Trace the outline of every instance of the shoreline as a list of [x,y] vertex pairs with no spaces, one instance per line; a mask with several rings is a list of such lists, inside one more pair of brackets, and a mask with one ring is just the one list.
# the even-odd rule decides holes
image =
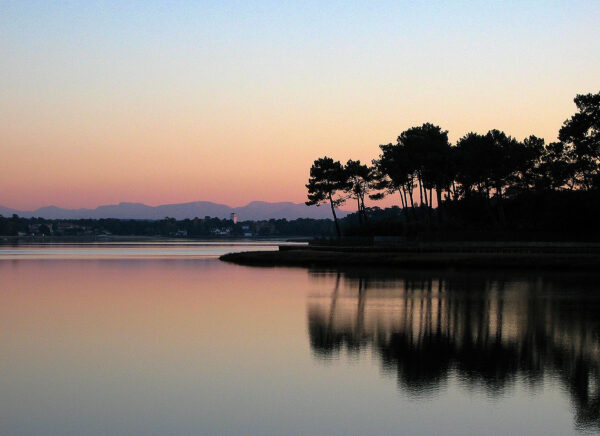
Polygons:
[[449,250],[429,251],[405,250],[353,250],[346,247],[342,250],[328,249],[323,246],[318,249],[287,249],[276,251],[249,251],[225,254],[218,258],[222,261],[243,265],[269,267],[284,266],[340,268],[345,267],[357,267],[407,269],[448,269],[452,270],[471,269],[499,269],[600,271],[600,251],[584,247],[561,250],[554,246],[552,251],[530,248],[519,250],[479,251],[473,250],[453,251]]
[[293,236],[284,236],[279,238],[261,237],[218,237],[180,238],[164,236],[118,235],[96,236],[98,235],[75,235],[71,236],[0,236],[0,246],[5,245],[49,244],[72,243],[76,244],[81,243],[101,243],[108,242],[112,243],[125,242],[164,242],[183,243],[206,242],[216,242],[233,243],[242,241],[247,242],[273,242],[273,245],[278,245],[284,242],[289,243],[308,243],[309,240]]

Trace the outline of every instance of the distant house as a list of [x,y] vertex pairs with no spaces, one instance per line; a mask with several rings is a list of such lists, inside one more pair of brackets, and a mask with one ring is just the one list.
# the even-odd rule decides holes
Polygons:
[[216,228],[211,230],[211,233],[216,236],[227,236],[231,234],[231,228]]
[[56,227],[55,233],[62,235],[68,235],[89,234],[93,234],[93,228],[73,224],[66,222],[59,222]]

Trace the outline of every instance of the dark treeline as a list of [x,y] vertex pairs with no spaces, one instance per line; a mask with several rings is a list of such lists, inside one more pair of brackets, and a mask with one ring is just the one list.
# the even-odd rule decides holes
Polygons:
[[[370,166],[350,159],[345,165],[328,157],[316,159],[310,171],[307,205],[327,204],[331,207],[338,236],[351,234],[391,234],[395,235],[444,234],[465,235],[470,232],[492,232],[511,235],[540,233],[545,235],[598,234],[596,219],[600,210],[600,94],[577,95],[574,100],[578,110],[559,130],[559,141],[546,144],[544,140],[533,135],[521,141],[499,130],[491,130],[484,134],[470,132],[451,145],[446,131],[430,123],[407,129],[398,136],[396,143],[380,145],[380,155]],[[373,209],[365,208],[365,198],[376,200],[393,195],[402,211],[377,212],[380,219],[373,219]],[[346,202],[355,202],[357,212],[340,227],[334,209]]]
[[231,220],[210,217],[179,220],[172,218],[167,218],[160,220],[91,219],[65,219],[55,220],[39,218],[22,218],[15,215],[11,217],[4,217],[0,216],[0,236],[24,236],[28,235],[39,236],[91,236],[104,235],[180,237],[200,238],[213,237],[268,237],[291,236],[328,236],[334,233],[332,220],[323,219],[297,219],[289,221],[285,219],[275,219],[260,221],[242,221],[234,224]]

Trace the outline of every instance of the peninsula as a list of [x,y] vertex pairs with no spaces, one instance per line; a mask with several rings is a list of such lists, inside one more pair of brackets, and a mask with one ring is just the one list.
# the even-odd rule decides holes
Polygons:
[[372,267],[403,269],[529,269],[596,271],[600,270],[600,243],[557,243],[482,242],[474,243],[446,244],[442,243],[395,246],[328,246],[310,245],[306,247],[294,247],[280,246],[279,251],[243,252],[226,254],[219,258],[223,261],[252,266],[294,266],[320,268]]

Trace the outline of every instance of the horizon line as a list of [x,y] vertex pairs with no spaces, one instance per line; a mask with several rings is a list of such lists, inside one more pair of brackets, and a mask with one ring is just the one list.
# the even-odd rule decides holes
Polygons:
[[[196,203],[210,203],[216,205],[228,207],[233,210],[237,208],[242,208],[254,203],[265,203],[269,204],[286,203],[290,203],[296,205],[303,205],[307,207],[311,207],[304,204],[304,202],[296,202],[288,200],[276,201],[256,200],[252,200],[242,205],[236,206],[232,206],[228,204],[216,202],[208,200],[194,200],[192,201],[187,201],[171,203],[149,204],[141,202],[131,201],[121,201],[117,203],[110,203],[102,204],[92,207],[68,207],[58,206],[55,204],[46,205],[31,209],[21,209],[8,206],[0,203],[0,207],[20,212],[35,212],[41,209],[50,208],[55,208],[74,211],[79,210],[95,210],[101,207],[110,206],[119,206],[128,204],[139,205],[156,208],[162,206],[182,205]],[[348,212],[352,211],[336,207],[336,209]]]

